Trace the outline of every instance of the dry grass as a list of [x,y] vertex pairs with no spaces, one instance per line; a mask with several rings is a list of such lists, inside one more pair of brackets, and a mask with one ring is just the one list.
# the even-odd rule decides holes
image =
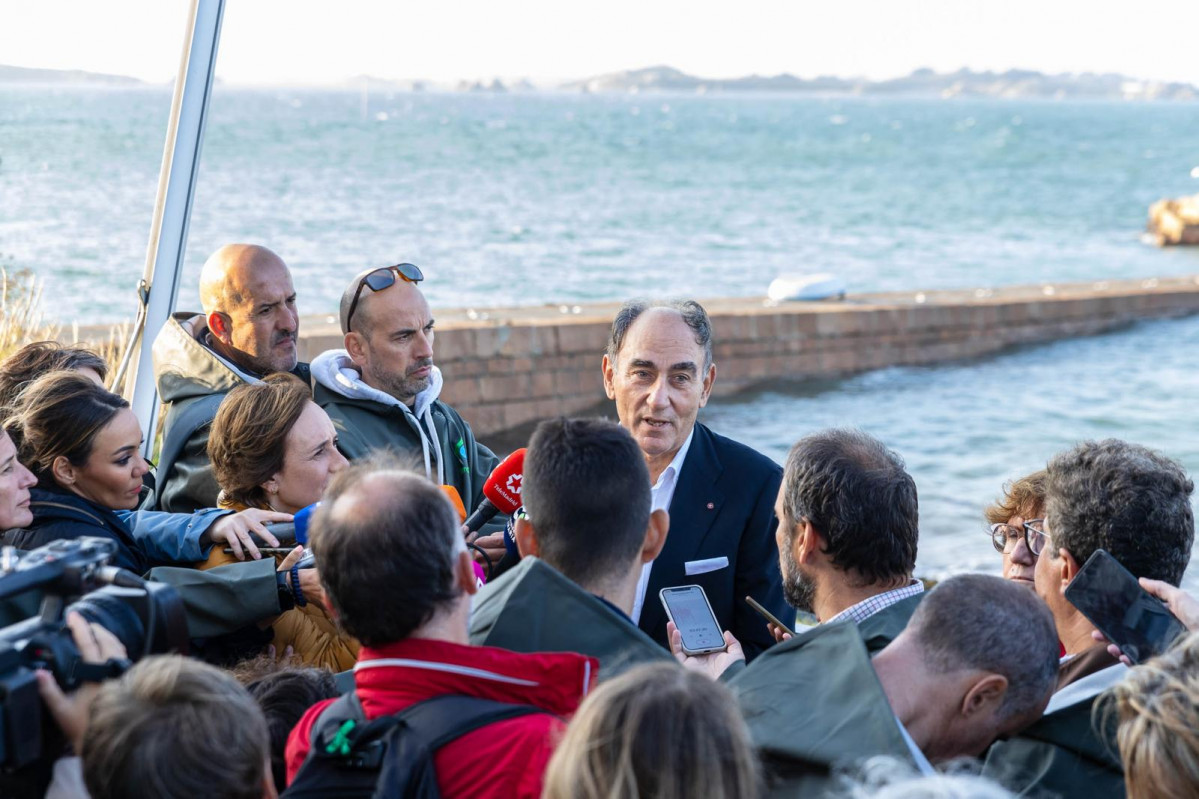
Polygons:
[[46,321],[42,309],[43,283],[29,270],[24,269],[11,272],[0,266],[0,362],[24,345],[34,341],[57,340],[67,344],[87,347],[101,356],[109,366],[110,376],[114,374],[131,332],[131,325],[127,323],[110,327],[108,335],[98,341],[80,341],[77,324],[64,331],[63,326]]

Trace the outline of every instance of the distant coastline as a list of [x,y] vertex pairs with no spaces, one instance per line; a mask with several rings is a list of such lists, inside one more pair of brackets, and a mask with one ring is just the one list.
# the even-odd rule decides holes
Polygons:
[[[655,66],[548,84],[537,84],[525,78],[496,78],[442,82],[417,79],[389,79],[361,74],[329,85],[306,87],[327,90],[400,92],[449,91],[480,93],[521,93],[547,90],[586,93],[655,93],[726,94],[748,92],[785,94],[930,97],[949,99],[961,97],[1067,100],[1072,99],[1143,101],[1199,101],[1199,87],[1185,83],[1140,79],[1113,73],[1082,73],[1048,74],[1032,70],[976,71],[965,69],[941,73],[926,68],[916,70],[907,76],[879,81],[828,76],[807,79],[788,74],[717,79],[699,77],[668,66]],[[74,70],[37,69],[0,65],[0,86],[156,87],[169,84],[148,83],[131,77]]]

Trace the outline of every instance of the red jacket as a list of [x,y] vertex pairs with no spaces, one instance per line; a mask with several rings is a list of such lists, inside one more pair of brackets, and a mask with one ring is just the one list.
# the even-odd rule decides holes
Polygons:
[[[497,648],[460,645],[438,640],[409,639],[378,649],[362,646],[355,670],[356,691],[368,719],[394,713],[420,701],[445,694],[465,695],[500,701],[535,705],[556,715],[533,714],[496,723],[474,731],[442,747],[433,757],[439,786],[443,797],[540,797],[544,771],[564,724],[557,717],[571,715],[593,684],[599,665],[595,659],[569,653],[520,654]],[[287,782],[293,781],[309,750],[312,727],[318,715],[333,699],[311,706],[290,734],[286,749]]]

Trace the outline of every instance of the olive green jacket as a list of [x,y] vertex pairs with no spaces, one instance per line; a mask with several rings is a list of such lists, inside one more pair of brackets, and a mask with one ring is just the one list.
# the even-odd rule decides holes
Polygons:
[[610,678],[640,664],[658,662],[675,662],[671,655],[636,626],[631,619],[580,587],[540,559],[526,556],[514,567],[482,588],[474,600],[469,631],[471,644],[499,647],[518,652],[576,652],[597,658],[600,663],[599,680]]
[[987,753],[983,773],[1021,796],[1059,796],[1065,799],[1105,799],[1125,796],[1123,769],[1115,742],[1114,718],[1105,720],[1101,708],[1102,693],[1128,674],[1125,665],[1114,665],[1084,678],[1055,693],[1043,717],[1015,737],[994,743]]
[[727,683],[738,700],[756,746],[763,756],[769,796],[820,796],[829,786],[829,770],[836,766],[848,766],[875,755],[887,755],[914,766],[914,760],[893,711],[872,666],[865,644],[853,621],[823,625],[769,649]]
[[[204,316],[185,312],[174,314],[157,334],[152,349],[155,380],[160,398],[167,406],[163,430],[163,441],[155,474],[156,486],[155,505],[157,509],[177,513],[190,513],[203,508],[216,507],[219,490],[207,453],[207,444],[212,420],[223,397],[235,387],[256,380],[258,376],[234,369],[203,343],[208,333]],[[306,383],[311,383],[308,364],[298,363],[292,373]],[[194,418],[187,412],[189,407],[203,403],[202,412]]]

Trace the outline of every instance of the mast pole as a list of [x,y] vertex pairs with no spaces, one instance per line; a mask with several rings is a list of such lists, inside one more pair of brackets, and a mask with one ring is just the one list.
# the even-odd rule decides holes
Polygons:
[[153,341],[170,316],[176,302],[183,271],[188,231],[212,86],[225,0],[192,0],[186,30],[182,55],[176,79],[142,281],[139,287],[139,323],[133,331],[126,355],[129,365],[123,384],[123,394],[130,402],[144,433],[143,454],[148,458],[153,452],[159,407],[151,359]]

